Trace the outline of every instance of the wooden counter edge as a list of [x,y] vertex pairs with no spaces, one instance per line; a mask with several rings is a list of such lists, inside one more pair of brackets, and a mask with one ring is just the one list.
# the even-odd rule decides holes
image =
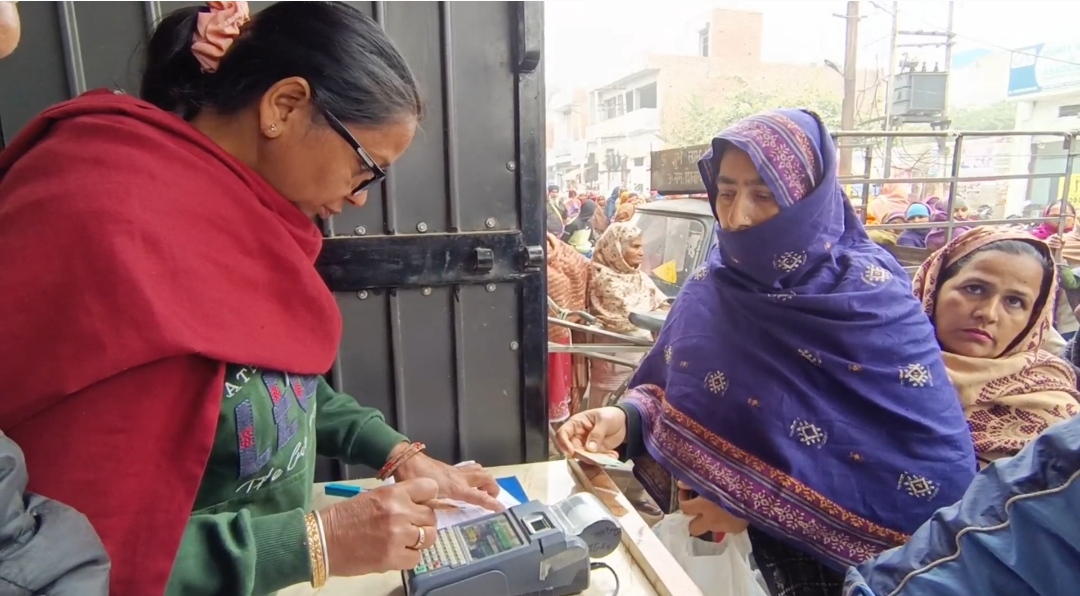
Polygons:
[[701,590],[687,574],[632,506],[605,471],[598,467],[569,459],[568,464],[572,473],[585,489],[597,496],[612,512],[622,527],[622,543],[655,590],[661,596],[703,596]]

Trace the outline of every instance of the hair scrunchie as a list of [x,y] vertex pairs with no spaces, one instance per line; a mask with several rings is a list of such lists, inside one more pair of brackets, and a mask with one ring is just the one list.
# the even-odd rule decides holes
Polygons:
[[199,14],[193,39],[192,50],[204,73],[216,72],[223,56],[239,35],[241,26],[250,21],[250,11],[247,1],[236,2],[207,2],[208,10]]

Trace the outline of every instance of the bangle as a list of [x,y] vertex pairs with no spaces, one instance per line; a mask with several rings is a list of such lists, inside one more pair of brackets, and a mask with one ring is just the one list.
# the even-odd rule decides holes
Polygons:
[[404,463],[409,459],[426,449],[426,445],[419,442],[414,442],[386,463],[379,471],[377,478],[383,482],[388,478]]
[[330,576],[328,551],[324,526],[321,517],[321,515],[317,510],[312,512],[313,513],[318,527],[321,549],[323,553],[323,559],[324,563],[323,567],[324,571],[324,575],[327,580]]
[[326,583],[328,574],[328,561],[326,557],[325,538],[322,529],[321,519],[316,512],[309,512],[305,517],[306,534],[309,553],[309,558],[312,574],[311,585],[315,588],[320,588]]

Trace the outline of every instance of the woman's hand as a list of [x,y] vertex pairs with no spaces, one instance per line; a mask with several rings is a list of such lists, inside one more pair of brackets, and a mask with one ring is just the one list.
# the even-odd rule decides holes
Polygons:
[[0,1],[0,60],[11,54],[16,48],[20,40],[21,32],[21,28],[19,16],[15,2]]
[[432,547],[437,536],[435,512],[429,504],[438,497],[439,487],[432,479],[419,479],[399,482],[363,492],[353,498],[340,502],[320,511],[323,523],[330,574],[336,576],[355,576],[397,570],[412,569],[420,563],[421,550]]
[[434,480],[438,486],[438,497],[457,500],[497,512],[502,512],[506,508],[496,498],[501,490],[493,476],[480,465],[474,463],[455,467],[432,458],[422,453],[418,453],[407,460],[396,469],[393,475],[396,481],[424,478]]
[[1046,242],[1052,252],[1056,253],[1063,248],[1063,242],[1061,237],[1057,234],[1053,234],[1046,239]]
[[680,481],[676,484],[680,490],[679,499],[680,511],[686,515],[693,517],[689,527],[690,536],[700,536],[710,532],[735,534],[745,531],[748,526],[747,522],[734,516],[718,505],[700,496],[690,498],[692,489]]
[[578,413],[567,420],[556,432],[556,442],[559,449],[566,455],[572,455],[575,450],[580,450],[597,453],[614,451],[625,442],[627,431],[627,420],[625,412],[617,407],[603,407]]

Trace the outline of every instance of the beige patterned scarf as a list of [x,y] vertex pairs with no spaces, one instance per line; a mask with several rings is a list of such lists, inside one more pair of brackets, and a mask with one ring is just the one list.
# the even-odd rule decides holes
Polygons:
[[628,223],[613,223],[604,233],[598,241],[593,254],[588,291],[590,313],[597,317],[607,330],[623,333],[632,333],[639,329],[628,320],[630,312],[650,312],[665,306],[667,297],[640,268],[629,265],[624,256],[625,248],[643,233],[640,229]]
[[[1055,277],[1049,284],[1040,310],[1034,313],[1029,326],[1012,348],[997,358],[974,358],[948,353],[943,354],[950,378],[958,393],[970,426],[977,456],[984,465],[996,459],[1014,455],[1028,443],[1054,423],[1074,417],[1079,411],[1075,372],[1067,362],[1042,349],[1050,329],[1055,302],[1046,296],[1056,296],[1058,284]],[[915,295],[922,300],[926,313],[933,319],[939,279],[948,266],[985,245],[1002,240],[1021,240],[1033,244],[1049,257],[1050,252],[1046,244],[1021,231],[994,230],[980,227],[959,236],[929,258],[916,273],[913,284]]]

